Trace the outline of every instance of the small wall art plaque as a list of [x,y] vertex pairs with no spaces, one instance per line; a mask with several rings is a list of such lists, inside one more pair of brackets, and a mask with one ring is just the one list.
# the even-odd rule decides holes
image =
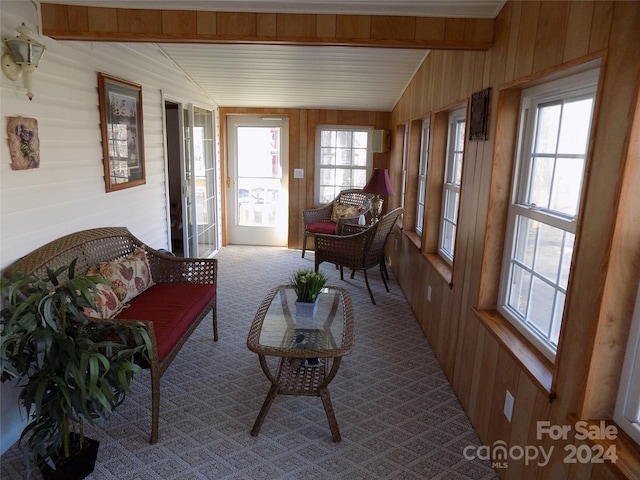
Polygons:
[[14,170],[20,170],[38,168],[40,164],[39,142],[37,120],[33,118],[18,117],[8,117],[7,129],[10,153],[11,157],[11,168]]
[[471,112],[470,117],[469,140],[472,141],[487,141],[488,117],[490,91],[490,87],[479,92],[473,93],[471,99]]

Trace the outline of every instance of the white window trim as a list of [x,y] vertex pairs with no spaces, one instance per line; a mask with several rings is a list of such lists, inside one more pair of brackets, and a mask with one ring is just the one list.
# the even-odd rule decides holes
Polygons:
[[640,423],[638,420],[640,417],[640,285],[639,283],[635,306],[630,330],[628,340],[614,415],[614,420],[618,426],[624,430],[636,443],[640,444]]
[[[466,107],[450,112],[448,121],[447,146],[445,169],[443,182],[442,205],[441,213],[439,222],[440,228],[438,246],[438,253],[449,265],[453,266],[453,261],[458,230],[458,218],[446,220],[447,197],[450,193],[458,196],[458,209],[456,217],[459,217],[461,192],[461,185],[456,184],[448,181],[449,176],[453,164],[455,151],[455,139],[456,128],[459,121],[466,121]],[[452,223],[455,228],[455,233],[452,246],[453,248],[450,254],[443,248],[443,244],[445,237],[445,223]],[[461,169],[464,170],[464,151],[467,143],[466,134],[463,142],[462,161]]]
[[401,208],[405,208],[406,189],[408,162],[409,138],[409,128],[407,124],[404,125],[403,142],[403,153],[402,160],[401,183],[400,206]]
[[321,132],[326,130],[343,131],[355,132],[358,131],[364,131],[368,132],[366,170],[366,176],[365,183],[367,179],[369,179],[373,170],[372,165],[372,137],[373,127],[367,126],[325,125],[319,125],[316,130],[316,150],[315,163],[314,194],[314,201],[316,205],[321,205],[320,200],[320,176],[321,164],[320,160],[321,156]]
[[[416,225],[415,230],[418,234],[422,234],[424,223],[424,217],[428,195],[426,182],[427,178],[427,171],[430,148],[429,144],[430,138],[430,118],[425,118],[422,123],[421,138],[421,152],[417,179],[418,183],[417,188],[416,217]],[[423,195],[419,195],[422,190]]]
[[[595,96],[600,69],[593,69],[588,71],[526,89],[522,91],[522,100],[518,144],[512,184],[511,201],[509,208],[499,294],[498,311],[546,357],[552,362],[555,362],[556,350],[552,344],[527,327],[512,311],[508,304],[510,269],[510,263],[513,257],[516,243],[515,239],[516,219],[521,216],[555,227],[575,235],[579,212],[573,217],[539,209],[534,205],[527,205],[524,199],[527,189],[528,171],[531,166],[530,161],[523,165],[523,158],[530,158],[534,128],[530,128],[525,124],[529,119],[529,109],[535,101],[535,105],[571,97],[591,95]],[[585,158],[589,157],[587,148]],[[582,195],[582,189],[579,194],[579,199]],[[567,293],[560,289],[561,293]],[[523,172],[524,167],[527,171]]]

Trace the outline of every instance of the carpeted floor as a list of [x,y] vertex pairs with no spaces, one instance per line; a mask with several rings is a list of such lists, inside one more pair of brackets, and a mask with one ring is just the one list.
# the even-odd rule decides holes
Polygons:
[[[270,385],[259,366],[258,357],[246,348],[247,331],[262,299],[272,287],[285,283],[297,268],[313,268],[313,251],[303,260],[298,250],[269,247],[229,246],[219,251],[218,300],[219,342],[213,343],[210,317],[202,322],[162,378],[159,443],[150,446],[150,388],[148,371],[134,379],[132,393],[105,425],[87,428],[89,436],[101,441],[96,469],[89,479],[172,479],[177,480],[210,479],[290,480],[337,479],[494,479],[498,477],[488,462],[464,459],[463,448],[480,443],[418,325],[391,271],[390,294],[385,291],[377,269],[368,272],[378,306],[371,305],[362,274],[342,282],[334,265],[324,264],[320,267],[330,278],[329,284],[346,287],[353,299],[355,314],[355,349],[343,359],[340,370],[329,388],[343,441],[333,444],[320,397],[277,396],[257,438],[249,434]],[[1,478],[5,480],[25,478],[22,451],[15,445],[1,457]]]

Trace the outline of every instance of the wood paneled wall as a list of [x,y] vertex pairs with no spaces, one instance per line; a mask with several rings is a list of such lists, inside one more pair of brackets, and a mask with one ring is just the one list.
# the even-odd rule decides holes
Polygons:
[[[564,444],[537,438],[537,421],[546,420],[558,425],[573,425],[569,417],[611,419],[630,319],[640,274],[640,220],[637,201],[640,188],[639,124],[640,28],[640,3],[619,1],[508,1],[495,22],[494,47],[485,52],[435,51],[428,56],[393,111],[392,125],[404,125],[431,115],[433,132],[444,113],[483,88],[492,88],[489,118],[489,139],[484,142],[467,142],[454,266],[450,286],[426,256],[434,239],[423,238],[423,252],[408,235],[396,231],[391,244],[392,266],[420,324],[441,363],[482,442],[487,446],[503,440],[507,446],[555,446],[554,453],[549,464],[509,460],[507,468],[497,469],[501,479],[613,479],[615,471],[605,464],[566,464]],[[589,61],[600,61],[601,75],[590,154],[559,352],[551,371],[553,395],[531,376],[509,349],[481,323],[473,308],[495,308],[502,253],[503,215],[510,185],[519,88],[543,81]],[[511,423],[502,412],[507,389],[516,397]],[[442,155],[435,138],[431,155]],[[431,301],[427,300],[426,287],[432,287]],[[392,164],[400,156],[392,151]],[[420,161],[414,152],[410,161]]]
[[[314,195],[316,140],[317,127],[323,125],[346,125],[371,127],[375,129],[390,129],[391,112],[302,109],[226,108],[220,108],[221,144],[221,157],[226,160],[226,123],[225,119],[227,115],[286,115],[289,120],[289,231],[288,247],[298,249],[302,248],[302,209],[314,207]],[[389,152],[373,154],[373,168],[386,168],[389,164]],[[293,171],[297,167],[305,170],[304,179],[293,179]],[[223,244],[226,244],[226,230],[223,225]],[[223,178],[226,178],[226,164],[222,164]]]
[[412,48],[487,49],[492,45],[494,19],[416,17],[404,16],[312,14],[231,12],[109,8],[64,5],[52,3],[42,3],[44,35],[60,40],[134,41],[160,40],[170,42],[226,43],[233,42],[368,46],[383,46]]

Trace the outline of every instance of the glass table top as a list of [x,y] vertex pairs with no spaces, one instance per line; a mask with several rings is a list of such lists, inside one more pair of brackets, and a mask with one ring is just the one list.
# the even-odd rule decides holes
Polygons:
[[252,324],[247,343],[248,348],[254,352],[268,355],[300,357],[320,357],[341,356],[351,351],[353,344],[353,311],[350,298],[346,290],[336,287],[328,287],[323,289],[318,298],[317,312],[313,315],[297,312],[295,291],[289,286],[281,286],[272,290],[263,302]]

